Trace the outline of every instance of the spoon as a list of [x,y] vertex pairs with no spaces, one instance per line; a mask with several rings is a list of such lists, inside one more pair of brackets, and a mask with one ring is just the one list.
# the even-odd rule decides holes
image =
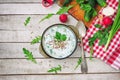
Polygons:
[[88,69],[86,60],[85,55],[85,53],[83,47],[83,42],[82,38],[84,37],[86,33],[86,29],[84,23],[82,21],[78,21],[77,26],[76,24],[77,31],[78,29],[79,36],[78,36],[81,41],[81,51],[82,49],[81,53],[82,52],[81,56],[82,60],[81,65],[81,69],[82,73],[87,73]]

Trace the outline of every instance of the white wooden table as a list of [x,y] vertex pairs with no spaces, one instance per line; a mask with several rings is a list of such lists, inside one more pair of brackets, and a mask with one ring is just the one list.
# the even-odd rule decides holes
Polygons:
[[[93,62],[89,60],[89,56],[87,53],[87,59],[88,67],[89,69],[87,74],[82,74],[80,68],[80,66],[78,69],[74,70],[74,68],[77,63],[80,54],[79,47],[73,55],[66,59],[61,60],[57,60],[50,58],[46,58],[41,55],[39,51],[39,43],[34,45],[31,45],[30,43],[32,39],[39,35],[42,35],[42,32],[49,26],[56,23],[60,23],[59,20],[59,16],[55,15],[50,19],[40,23],[41,24],[38,23],[40,19],[44,17],[46,14],[51,13],[55,13],[59,8],[56,4],[51,7],[47,8],[44,8],[41,4],[41,0],[0,0],[0,80],[120,80],[120,71],[118,71],[112,68],[108,65],[101,61],[101,60],[94,58]],[[23,46],[24,47],[33,52],[33,54],[36,59],[38,63],[36,64],[35,64],[30,61],[26,60],[22,50]],[[62,67],[62,71],[57,74],[48,73],[47,70],[58,65],[59,63]],[[77,21],[71,16],[69,14],[69,20],[66,24],[76,25]],[[24,23],[25,19],[30,16],[31,17],[31,21],[29,25],[25,28]]]

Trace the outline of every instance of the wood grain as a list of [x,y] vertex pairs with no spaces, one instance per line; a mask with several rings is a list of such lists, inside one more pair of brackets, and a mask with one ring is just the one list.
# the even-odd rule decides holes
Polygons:
[[[32,52],[33,52],[33,56],[36,58],[44,58],[44,56],[40,54],[43,52],[39,51],[39,47],[40,43],[39,43],[32,45],[29,43],[0,43],[0,56],[1,54],[0,58],[6,58],[4,59],[9,58],[25,58],[24,54],[23,53],[22,48],[26,48]],[[75,57],[80,57],[81,51],[79,47],[78,46],[76,50],[73,54],[73,55],[69,56],[74,58]],[[89,57],[89,55],[90,54],[86,53],[86,57]]]
[[[46,71],[52,67],[54,67],[60,65],[62,66],[62,71],[58,73],[64,74],[67,73],[81,73],[80,69],[80,65],[78,69],[74,70],[75,67],[77,63],[78,58],[70,58],[61,60],[49,59],[35,59],[37,60],[37,64],[32,63],[32,62],[25,59],[0,59],[0,72],[1,76],[3,74],[51,74]],[[105,73],[116,72],[120,72],[120,71],[114,70],[114,69],[110,67],[106,64],[97,59],[94,59],[94,61],[89,61],[89,59],[87,59],[88,65],[89,68],[88,73]]]
[[118,80],[120,78],[120,74],[119,73],[115,73],[114,76],[111,72],[111,74],[81,74],[83,75],[79,74],[75,74],[61,75],[43,75],[45,76],[41,75],[17,75],[13,76],[15,75],[7,76],[0,76],[0,80]]
[[52,13],[56,13],[60,7],[56,4],[50,7],[46,8],[41,5],[43,4],[34,4],[30,3],[28,4],[24,4],[20,3],[22,4],[0,4],[0,14],[45,14]]
[[[24,30],[24,31],[27,30],[25,31],[29,30],[34,32],[35,31],[39,31],[39,32],[43,31],[43,27],[44,29],[50,26],[51,25],[61,23],[59,20],[59,15],[55,15],[49,19],[46,20],[40,23],[39,22],[45,15],[46,17],[46,14],[34,15],[35,14],[31,15],[24,15],[26,14],[22,15],[18,15],[14,14],[15,15],[0,15],[0,29],[3,30],[19,30],[17,31]],[[69,25],[73,25],[74,27],[77,23],[77,20],[70,15],[68,15],[69,19],[70,20],[66,23],[63,24]],[[30,22],[25,28],[24,23],[25,19],[30,16],[31,18]]]
[[[41,35],[44,30],[49,26],[56,23],[60,23],[58,19],[59,15],[54,15],[52,18],[41,23],[38,23],[39,20],[49,13],[56,13],[56,12],[60,7],[56,4],[48,8],[44,8],[41,4],[41,0],[0,0],[0,80],[48,80],[96,80],[119,80],[120,78],[120,71],[116,70],[112,68],[101,60],[95,58],[91,61],[87,58],[88,65],[89,69],[88,74],[82,74],[80,70],[80,65],[77,70],[74,70],[74,68],[80,55],[80,50],[78,47],[77,50],[73,55],[66,59],[61,60],[57,60],[50,58],[46,58],[42,56],[39,52],[39,43],[32,45],[30,44],[31,40],[37,36],[37,35]],[[23,46],[33,52],[33,54],[36,59],[38,63],[39,64],[35,64],[30,61],[26,60],[22,50]],[[60,72],[56,75],[46,72],[49,68],[57,66],[58,64],[62,65],[63,68],[61,72]],[[73,18],[73,17],[69,15],[69,21],[64,24],[70,25],[72,25],[71,24],[75,26],[77,22],[77,20]],[[30,16],[31,16],[31,20],[30,24],[26,27],[25,28],[24,23],[25,19]],[[89,54],[86,56],[89,57]]]

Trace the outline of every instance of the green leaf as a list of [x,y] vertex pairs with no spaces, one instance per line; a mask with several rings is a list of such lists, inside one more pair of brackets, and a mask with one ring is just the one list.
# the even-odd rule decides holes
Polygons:
[[108,38],[108,34],[106,34],[106,36],[102,38],[101,39],[99,42],[99,46],[105,45],[107,42]]
[[27,17],[24,23],[25,27],[26,26],[29,24],[31,17]]
[[92,9],[91,5],[89,4],[82,4],[80,5],[81,9],[82,9],[88,12]]
[[59,42],[64,41],[67,39],[67,38],[65,34],[62,34],[58,32],[56,32],[55,37],[55,38],[58,42],[61,41]]
[[102,35],[103,35],[100,40],[99,42],[99,46],[104,45],[106,44],[108,39],[109,33],[110,29],[111,31],[111,26],[109,26],[109,27],[104,29]]
[[67,38],[65,34],[64,34],[62,35],[61,35],[60,39],[61,41],[65,41]]
[[95,27],[97,28],[101,28],[103,27],[99,24],[95,24]]
[[32,54],[32,52],[31,52],[25,48],[23,48],[23,52],[25,55],[25,56],[27,59],[28,60],[32,61],[33,63],[37,63],[35,59]]
[[76,0],[77,3],[80,4],[84,3],[86,1],[84,0]]
[[62,68],[61,65],[58,65],[58,67],[54,67],[49,69],[48,72],[52,72],[57,73],[59,70],[60,72]]
[[69,5],[68,7],[61,7],[56,14],[60,14],[59,15],[64,13],[69,12],[67,11],[73,7],[73,5]]
[[60,40],[61,34],[62,33],[56,32],[55,38],[58,40]]
[[38,22],[41,22],[52,17],[54,14],[53,13],[49,13],[51,14],[48,14],[43,18]]
[[90,48],[90,58],[88,59],[92,60],[93,56],[92,58],[93,52],[93,45],[91,45]]
[[77,64],[74,69],[75,70],[78,68],[82,61],[82,60],[81,56],[77,62]]
[[34,44],[40,42],[41,38],[41,36],[38,36],[32,40],[31,43],[32,44]]
[[65,6],[69,4],[72,0],[65,0],[63,4],[63,6]]
[[97,11],[93,8],[92,7],[93,13],[92,17],[93,16],[94,18],[97,14]]

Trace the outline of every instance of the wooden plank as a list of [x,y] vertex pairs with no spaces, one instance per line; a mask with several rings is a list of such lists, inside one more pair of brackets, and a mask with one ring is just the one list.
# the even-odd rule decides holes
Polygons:
[[[34,44],[36,45],[32,45],[29,43],[0,43],[0,58],[25,58],[25,57],[22,50],[23,47],[31,51],[32,53],[33,51],[33,56],[36,58],[43,58],[47,56],[43,56],[41,50],[40,52],[39,47],[40,43]],[[80,57],[80,55],[81,51],[79,47],[78,47],[74,53],[74,54],[69,57]],[[86,56],[89,57],[89,54],[86,53]]]
[[[65,73],[81,73],[80,66],[78,69],[74,70],[75,67],[77,63],[78,58],[69,58],[67,59],[60,60],[52,59],[37,59],[37,64],[31,63],[33,62],[28,61],[25,59],[0,59],[0,72],[1,76],[3,74],[50,74],[46,71],[52,67],[54,67],[60,65],[62,66],[62,71],[58,73],[64,74]],[[94,59],[94,61],[90,61],[89,59],[87,60],[88,64],[88,69],[89,67],[88,73],[107,73],[116,72],[120,72],[120,71],[118,71],[112,68],[108,65],[101,61],[97,59]]]
[[0,80],[116,80],[120,79],[120,73],[115,73],[117,74],[85,74],[79,75],[81,74],[76,74],[72,75],[74,74],[66,75],[17,75],[13,76],[15,75],[9,76],[0,76]]
[[45,14],[52,13],[56,13],[60,7],[56,4],[53,5],[53,6],[46,8],[41,5],[43,4],[0,4],[0,14]]
[[[0,19],[0,29],[7,30],[26,30],[37,31],[35,30],[40,31],[45,27],[45,28],[49,26],[54,24],[61,23],[59,20],[59,15],[55,15],[49,19],[44,21],[40,23],[39,24],[40,19],[41,19],[45,16],[47,15],[6,15],[2,16],[1,14]],[[68,15],[68,22],[64,24],[69,25],[74,25],[75,26],[77,22],[77,20],[72,17],[73,16]],[[29,17],[31,17],[31,20],[27,27],[24,26],[24,22],[27,17],[31,16]]]
[[15,3],[27,2],[40,2],[41,4],[42,0],[0,0],[0,3],[12,3],[17,2]]
[[[43,34],[41,33],[43,32],[39,32],[37,31],[33,33],[29,31],[0,31],[0,42],[30,42],[32,39],[34,35],[34,39],[35,37],[36,36]],[[4,36],[3,37],[3,35],[4,35]],[[9,36],[8,37],[8,35],[9,35]]]

